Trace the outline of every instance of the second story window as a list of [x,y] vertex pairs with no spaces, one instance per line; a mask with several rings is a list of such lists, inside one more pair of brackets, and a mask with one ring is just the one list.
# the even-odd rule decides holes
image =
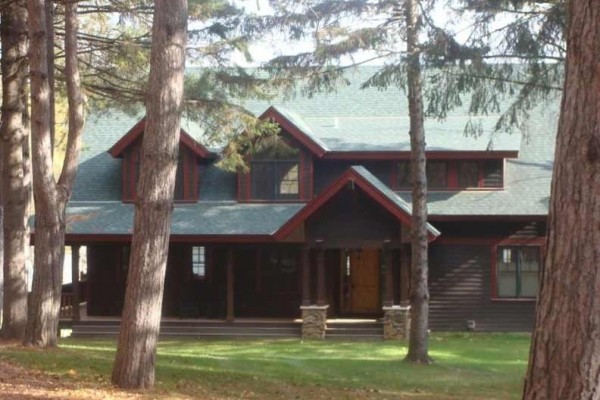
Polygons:
[[[503,160],[499,159],[491,159],[487,160],[428,160],[426,170],[428,187],[433,190],[442,189],[497,188],[503,188]],[[396,188],[404,190],[409,190],[411,186],[410,161],[404,160],[397,163]]]
[[265,146],[259,151],[253,155],[250,163],[251,197],[252,200],[292,200],[299,199],[300,190],[299,179],[299,151],[286,144],[283,140],[279,139],[272,142]]
[[[185,188],[186,184],[185,180],[186,168],[188,169],[187,173],[192,174],[195,172],[191,169],[194,167],[192,156],[183,149],[181,148],[175,178],[174,200],[178,201],[195,200],[195,196],[193,192],[195,190],[195,186],[190,181],[187,188]],[[140,175],[140,164],[141,146],[138,146],[133,149],[130,156],[133,160],[134,165],[132,169],[133,175],[133,179],[132,186],[129,190],[131,199],[135,198],[135,195]],[[185,161],[186,157],[191,161],[186,164]]]
[[276,200],[297,199],[299,195],[298,168],[298,161],[292,160],[256,160],[251,163],[252,198],[258,200]]

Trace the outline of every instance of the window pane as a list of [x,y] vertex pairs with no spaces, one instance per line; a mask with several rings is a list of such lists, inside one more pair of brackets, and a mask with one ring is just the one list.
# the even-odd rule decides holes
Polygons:
[[447,181],[446,162],[442,161],[429,161],[426,165],[426,171],[428,183],[428,186],[432,188],[443,188],[447,187]]
[[526,272],[533,272],[537,273],[539,270],[539,247],[520,247],[521,267],[521,271]]
[[193,246],[192,249],[192,272],[194,276],[199,277],[205,277],[206,271],[205,248],[201,246]]
[[498,277],[498,286],[497,291],[498,297],[514,297],[517,295],[516,278],[516,274],[513,272],[509,273],[505,272],[499,272]]
[[520,295],[523,297],[536,297],[538,292],[539,278],[538,272],[521,272],[521,291]]
[[498,272],[497,293],[498,297],[513,297],[517,296],[517,269],[518,253],[516,248],[508,247],[501,247],[499,246],[497,250],[497,268]]
[[278,176],[277,174],[279,185],[279,198],[298,198],[299,191],[298,172],[298,164],[294,162],[277,162],[278,168]]
[[483,163],[483,187],[503,187],[503,176],[502,172],[503,164],[503,160],[485,160]]
[[274,164],[271,162],[255,162],[257,161],[251,163],[252,196],[253,199],[263,200],[273,199],[275,194],[274,185]]
[[462,162],[457,162],[457,172],[458,176],[457,179],[459,187],[478,187],[479,176],[478,173],[478,161],[466,161]]
[[411,188],[411,183],[410,162],[408,161],[401,161],[398,163],[397,174],[397,188]]

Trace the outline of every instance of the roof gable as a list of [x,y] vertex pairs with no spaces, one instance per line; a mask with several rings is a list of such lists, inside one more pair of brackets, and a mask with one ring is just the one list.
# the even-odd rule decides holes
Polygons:
[[[383,183],[365,168],[361,166],[352,166],[345,173],[314,199],[304,208],[280,228],[276,231],[274,235],[277,240],[283,239],[293,232],[300,224],[306,220],[344,188],[346,184],[351,183],[357,186],[362,190],[370,197],[405,225],[411,225],[411,218],[412,212],[410,206]],[[429,242],[433,240],[441,233],[428,223],[427,226]]]
[[[122,157],[125,150],[135,142],[143,133],[145,129],[145,117],[140,120],[120,139],[108,150],[108,153],[115,158]],[[180,142],[201,159],[211,159],[216,158],[216,154],[210,151],[204,146],[192,137],[182,128],[180,134]]]

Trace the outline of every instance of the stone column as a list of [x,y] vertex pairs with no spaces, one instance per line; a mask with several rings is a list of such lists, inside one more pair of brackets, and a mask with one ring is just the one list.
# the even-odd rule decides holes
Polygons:
[[301,306],[302,314],[302,339],[324,339],[325,337],[327,316],[328,305],[321,306],[317,305],[312,305],[308,306]]
[[384,340],[401,340],[408,339],[410,328],[410,306],[392,306],[388,307],[383,307],[384,315],[383,327],[384,329]]

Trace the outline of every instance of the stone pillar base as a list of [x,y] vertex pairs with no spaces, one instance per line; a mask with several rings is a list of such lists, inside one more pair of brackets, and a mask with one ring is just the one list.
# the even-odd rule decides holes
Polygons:
[[324,339],[325,336],[328,305],[323,306],[312,305],[308,306],[301,306],[302,314],[302,339]]
[[384,315],[383,324],[384,332],[383,336],[384,340],[403,340],[409,338],[410,324],[410,306],[390,306],[388,307],[383,307]]

